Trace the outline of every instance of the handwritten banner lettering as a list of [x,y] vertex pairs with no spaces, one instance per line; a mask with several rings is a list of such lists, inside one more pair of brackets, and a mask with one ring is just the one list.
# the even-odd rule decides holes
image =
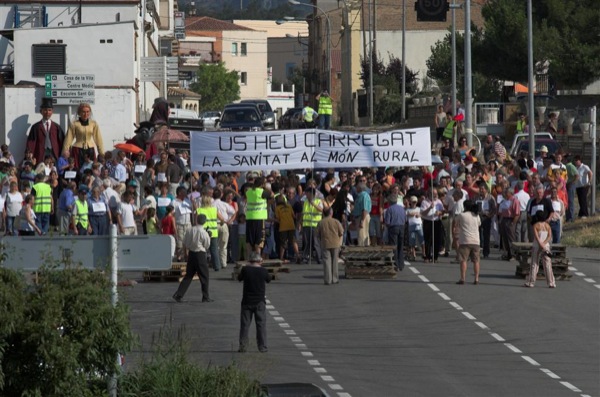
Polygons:
[[261,169],[280,169],[383,167],[392,167],[431,165],[430,128],[417,128],[376,133],[343,132],[313,129],[249,132],[192,132],[191,137],[191,168],[195,171],[243,171]]

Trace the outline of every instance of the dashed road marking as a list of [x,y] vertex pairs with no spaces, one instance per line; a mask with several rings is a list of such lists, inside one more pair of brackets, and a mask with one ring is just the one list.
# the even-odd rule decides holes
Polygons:
[[[300,352],[301,356],[307,358],[307,362],[317,374],[328,374],[326,368],[322,367],[319,361],[311,358],[315,356],[310,350],[309,352],[307,346],[300,337],[296,336],[296,332],[292,329],[289,323],[284,322],[284,319],[271,303],[271,302],[267,300],[267,308],[276,323],[282,328],[286,335],[290,336],[290,339]],[[322,380],[325,381],[331,390],[339,391],[337,392],[338,397],[353,397],[348,393],[343,391],[343,387],[335,382],[335,379],[329,375],[320,375]]]
[[409,267],[410,270],[415,274],[420,274],[420,272],[417,268],[413,267]]
[[586,275],[584,273],[580,272],[575,272],[574,274],[581,277],[585,277]]
[[[457,303],[451,300],[449,296],[439,290],[439,288],[432,283],[423,275],[417,276],[430,288],[434,291],[437,292],[440,297],[446,301],[453,307],[458,310],[467,318],[475,323],[479,327],[484,330],[488,331],[489,335],[498,341],[503,342],[506,347],[514,353],[520,354],[522,359],[526,361],[533,366],[540,367],[541,365],[531,357],[526,355],[521,355],[523,352],[515,346],[509,343],[504,343],[506,340],[497,333],[493,332],[483,323],[476,320],[475,316],[463,310],[463,308]],[[562,378],[547,368],[540,368],[540,370],[551,378],[557,380]],[[559,381],[562,385],[575,392],[581,392],[581,390],[572,384],[565,381]],[[589,283],[593,283],[595,287],[600,289],[600,284],[596,284],[595,280],[591,278],[584,278],[585,281]],[[410,267],[411,271],[416,274],[420,274],[415,268]],[[585,277],[585,274],[577,271],[576,275]],[[338,397],[350,397],[345,395],[338,393]],[[591,396],[583,394],[579,397],[589,397]],[[575,271],[578,270],[572,267],[571,270]]]
[[470,320],[476,320],[476,318],[468,312],[462,312],[463,315]]
[[581,390],[575,386],[570,383],[565,381],[561,381],[560,383],[564,386],[571,390],[575,392],[581,392]]

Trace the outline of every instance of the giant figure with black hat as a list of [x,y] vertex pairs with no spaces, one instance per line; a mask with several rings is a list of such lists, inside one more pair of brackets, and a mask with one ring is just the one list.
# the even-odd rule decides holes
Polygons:
[[47,155],[52,155],[56,161],[60,157],[65,135],[64,131],[60,125],[51,120],[53,109],[52,98],[42,98],[42,103],[40,107],[40,112],[42,116],[42,120],[32,125],[26,143],[26,148],[33,153],[33,157],[37,160],[37,164],[42,163]]

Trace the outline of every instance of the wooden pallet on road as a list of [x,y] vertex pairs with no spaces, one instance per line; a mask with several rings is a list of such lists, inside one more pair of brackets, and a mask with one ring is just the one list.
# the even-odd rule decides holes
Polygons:
[[[171,269],[162,271],[145,271],[143,274],[143,281],[152,282],[176,282],[180,281],[185,274],[186,262],[172,262]],[[196,275],[194,279],[198,279]]]
[[341,249],[340,256],[344,260],[345,277],[349,279],[391,279],[396,278],[397,272],[395,269],[395,252],[396,248],[392,246],[362,247],[350,246],[346,246]]
[[[551,254],[552,268],[555,279],[560,280],[567,280],[573,276],[569,271],[569,266],[572,264],[570,259],[567,256],[567,246],[560,244],[551,245]],[[518,261],[515,272],[515,276],[524,278],[528,276],[530,272],[531,257],[532,251],[532,243],[512,242],[512,250]],[[542,266],[540,266],[537,277],[539,279],[545,279]]]
[[[264,260],[261,265],[262,267],[267,269],[273,280],[279,279],[279,273],[290,273],[291,270],[289,266],[285,266],[281,260],[275,259],[273,260]],[[242,267],[248,264],[248,262],[240,261],[235,264],[233,269],[232,276],[232,280],[236,280],[240,272]]]

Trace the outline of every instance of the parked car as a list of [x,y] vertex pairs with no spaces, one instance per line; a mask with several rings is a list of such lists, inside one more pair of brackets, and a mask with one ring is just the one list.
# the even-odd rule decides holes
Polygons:
[[198,115],[194,110],[186,109],[175,108],[171,108],[169,114],[169,118],[188,119],[199,119]]
[[[540,150],[542,146],[546,146],[548,150],[548,154],[551,155],[561,150],[561,146],[560,143],[552,138],[542,137],[535,137],[535,153],[534,158],[538,158],[540,155]],[[524,152],[529,152],[529,139],[520,139],[517,143],[511,152],[510,155],[514,158],[518,157],[519,153]]]
[[203,121],[204,128],[216,128],[217,124],[217,119],[218,121],[221,117],[221,112],[217,111],[205,111],[201,113],[200,117]]
[[255,104],[258,108],[261,114],[265,116],[263,119],[264,129],[269,130],[277,129],[277,121],[276,116],[271,107],[268,101],[263,99],[245,99],[239,103],[251,103]]
[[260,131],[264,129],[263,121],[263,117],[256,106],[252,104],[228,104],[224,109],[218,123],[219,131]]
[[279,129],[294,129],[303,128],[302,117],[302,112],[303,108],[300,107],[296,108],[289,108],[282,116],[279,121]]
[[[512,156],[515,151],[517,146],[520,141],[525,140],[529,140],[529,134],[527,133],[520,133],[514,135],[513,139],[509,152]],[[534,133],[534,139],[541,138],[546,138],[553,139],[553,136],[548,132],[538,132]]]

